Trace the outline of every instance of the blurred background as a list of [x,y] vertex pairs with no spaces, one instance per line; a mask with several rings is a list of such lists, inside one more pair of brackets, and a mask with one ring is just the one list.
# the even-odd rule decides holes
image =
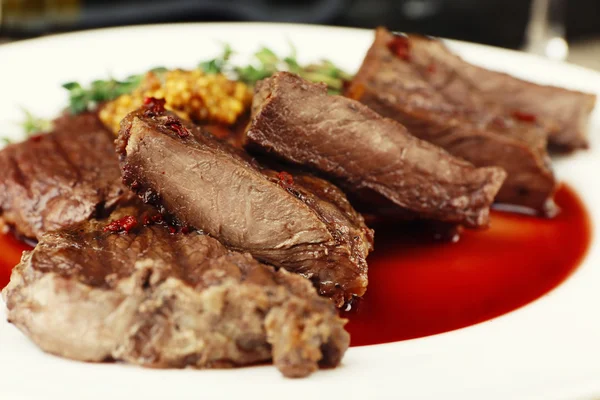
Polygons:
[[600,13],[600,0],[214,0],[0,0],[0,43],[59,32],[114,26],[150,23],[204,21],[251,21],[290,22],[372,28],[382,24],[394,30],[423,33],[533,52],[558,60],[564,59],[600,70],[600,24],[597,17]]

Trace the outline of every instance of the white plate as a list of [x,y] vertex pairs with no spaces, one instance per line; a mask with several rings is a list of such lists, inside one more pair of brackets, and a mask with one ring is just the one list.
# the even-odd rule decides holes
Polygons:
[[[6,322],[4,305],[0,303],[0,399],[185,399],[247,398],[274,399],[311,398],[496,399],[577,399],[600,394],[600,247],[595,236],[593,245],[581,267],[559,288],[533,303],[507,315],[468,328],[421,339],[349,349],[341,368],[319,372],[305,380],[286,380],[271,366],[224,370],[153,370],[123,365],[79,363],[44,354],[14,327]],[[215,56],[221,49],[220,42],[229,42],[243,59],[263,43],[282,55],[288,53],[288,39],[296,45],[301,60],[310,61],[326,57],[351,71],[356,70],[372,40],[373,32],[364,30],[278,24],[183,24],[111,29],[56,36],[0,46],[0,132],[16,134],[21,130],[14,124],[22,118],[21,105],[35,113],[50,117],[66,105],[66,95],[60,84],[70,80],[88,81],[112,74],[118,78],[160,65],[171,67],[193,67],[200,60]],[[600,95],[600,74],[575,66],[551,62],[516,52],[451,41],[450,46],[469,61],[535,81],[588,91]],[[594,227],[600,222],[600,188],[596,182],[600,164],[600,111],[597,107],[593,115],[592,149],[557,161],[555,165],[559,177],[577,190],[590,210]]]

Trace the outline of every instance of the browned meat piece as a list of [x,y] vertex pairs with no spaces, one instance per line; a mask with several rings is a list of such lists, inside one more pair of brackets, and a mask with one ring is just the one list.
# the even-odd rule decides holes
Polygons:
[[[45,351],[72,359],[87,361],[121,360],[145,366],[170,368],[192,367],[207,368],[240,366],[272,360],[287,377],[304,377],[322,366],[337,366],[349,344],[349,334],[342,328],[345,323],[329,300],[319,297],[309,281],[282,269],[277,271],[254,260],[250,255],[229,251],[216,240],[198,233],[170,234],[166,227],[137,225],[127,233],[105,232],[106,222],[93,220],[63,230],[44,234],[34,251],[25,253],[20,264],[14,269],[10,284],[2,292],[8,307],[8,318]],[[138,208],[126,207],[115,212],[113,219],[136,216]]]
[[[540,85],[522,80],[503,73],[488,70],[468,63],[451,52],[440,40],[416,35],[405,36],[406,44],[398,46],[391,45],[411,66],[422,74],[422,79],[439,91],[451,102],[465,105],[470,108],[479,109],[502,106],[510,113],[521,119],[530,120],[539,120],[549,132],[549,143],[555,147],[570,150],[587,147],[587,127],[590,114],[595,105],[596,95],[556,87]],[[381,48],[386,47],[386,42],[391,38],[391,34],[383,28],[377,29],[375,45]],[[377,62],[372,57],[382,57],[381,53],[371,52],[365,59],[368,69],[379,69],[370,63]]]
[[[536,122],[534,116],[506,108],[487,95],[478,85],[492,81],[510,81],[509,77],[471,66],[452,54],[437,40],[415,36],[395,36],[381,27],[376,33],[375,42],[369,50],[361,67],[345,94],[360,101],[382,115],[396,120],[406,126],[411,133],[420,138],[441,146],[454,155],[465,159],[478,166],[501,166],[507,173],[507,178],[496,199],[500,202],[520,205],[545,214],[551,214],[555,211],[552,196],[557,186],[546,150],[547,132],[542,125]],[[470,68],[496,75],[483,79],[477,85],[465,77],[464,71]]]
[[293,74],[281,72],[258,85],[253,106],[254,115],[247,132],[247,140],[253,146],[288,161],[309,167],[331,178],[365,202],[370,204],[373,212],[390,208],[378,203],[380,197],[385,198],[406,214],[421,218],[461,223],[473,227],[486,226],[489,218],[489,208],[506,174],[499,168],[475,168],[469,163],[451,156],[440,148],[411,136],[403,126],[392,120],[384,118],[358,102],[344,97],[327,95],[325,86],[310,83]]
[[102,125],[95,114],[87,113],[76,116],[65,115],[55,120],[55,130],[50,133],[33,137],[25,142],[11,145],[0,151],[0,214],[4,222],[14,227],[19,234],[35,239],[45,232],[58,229],[87,219],[110,209],[123,197],[129,195],[129,190],[122,184],[117,157],[114,150],[113,137]]
[[184,123],[160,107],[157,102],[130,114],[123,122],[117,145],[120,154],[124,180],[145,202],[158,206],[161,210],[175,217],[179,224],[198,228],[218,239],[230,248],[249,252],[259,260],[299,273],[313,281],[318,287],[321,294],[331,297],[339,307],[353,296],[363,296],[367,285],[367,265],[365,259],[372,247],[372,231],[365,226],[362,216],[354,211],[341,191],[327,182],[314,177],[272,171],[261,167],[253,160],[196,127]]

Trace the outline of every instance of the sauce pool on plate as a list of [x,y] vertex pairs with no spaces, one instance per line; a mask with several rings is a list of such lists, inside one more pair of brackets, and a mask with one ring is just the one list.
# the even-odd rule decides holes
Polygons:
[[[555,199],[562,211],[553,220],[496,211],[492,212],[490,229],[484,230],[463,230],[459,242],[437,242],[412,232],[400,232],[392,226],[376,229],[376,250],[369,258],[369,286],[365,298],[351,311],[343,315],[351,320],[347,326],[352,338],[352,345],[357,346],[398,341],[440,333],[464,327],[502,315],[535,300],[560,284],[577,268],[589,247],[591,236],[591,226],[584,206],[572,189],[564,185],[556,193]],[[22,251],[32,248],[9,235],[0,235],[0,288],[8,284],[11,268],[19,262]]]
[[572,189],[563,184],[554,197],[561,211],[555,218],[547,219],[492,210],[490,229],[484,230],[463,230],[457,243],[441,243],[411,234],[399,234],[392,229],[375,231],[375,250],[368,260],[369,268],[369,283],[367,294],[354,310],[344,315],[350,320],[347,326],[353,346],[391,342],[427,336],[464,327],[496,317],[516,309],[542,296],[563,282],[580,264],[589,246],[591,238],[591,226],[584,206]]

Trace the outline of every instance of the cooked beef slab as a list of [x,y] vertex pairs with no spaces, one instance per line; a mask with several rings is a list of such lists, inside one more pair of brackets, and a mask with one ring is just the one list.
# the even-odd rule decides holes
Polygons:
[[[518,117],[542,121],[549,133],[549,143],[555,147],[570,150],[588,147],[587,127],[590,114],[595,105],[596,95],[556,87],[540,85],[518,79],[507,74],[488,70],[468,63],[453,53],[438,39],[416,35],[402,36],[406,44],[390,45],[396,54],[420,73],[425,80],[450,101],[476,108],[501,105]],[[367,77],[360,77],[365,67],[372,74],[381,68],[377,59],[383,56],[382,50],[389,42],[391,34],[383,28],[378,28],[374,46],[368,54],[359,74],[360,80]],[[375,47],[380,47],[380,52],[375,51]],[[400,80],[404,80],[402,76],[396,76]]]
[[149,105],[131,114],[123,121],[117,147],[120,154],[124,180],[145,202],[158,206],[162,211],[174,216],[179,224],[201,229],[231,248],[248,252],[261,261],[299,273],[313,281],[318,287],[321,294],[331,297],[340,307],[354,296],[363,296],[367,286],[367,265],[365,259],[372,247],[373,233],[366,226],[362,217],[354,211],[341,191],[326,181],[306,175],[292,175],[284,171],[278,172],[260,167],[255,161],[194,126],[187,125],[158,106]]
[[[357,99],[382,115],[396,120],[406,126],[413,135],[442,147],[454,155],[465,159],[478,166],[500,166],[507,172],[508,176],[496,199],[500,202],[519,205],[547,214],[552,214],[554,210],[552,199],[556,184],[547,153],[547,130],[526,107],[520,112],[495,101],[481,86],[493,81],[518,81],[503,74],[494,73],[470,65],[451,53],[437,40],[415,36],[395,36],[381,27],[376,32],[375,41],[368,52],[360,69],[346,92],[348,96]],[[474,79],[464,74],[468,69],[487,72],[491,76]],[[548,95],[548,99],[539,103],[552,103],[552,96]],[[510,107],[521,107],[516,103]]]
[[[343,328],[345,323],[329,300],[319,296],[309,281],[300,276],[259,263],[249,255],[230,251],[213,238],[199,233],[173,234],[164,226],[136,226],[127,233],[105,232],[107,222],[92,220],[75,226],[43,235],[35,249],[24,254],[20,264],[14,269],[10,284],[3,291],[10,320],[45,351],[76,360],[89,361],[119,360],[150,367],[193,367],[206,368],[240,366],[272,360],[286,377],[307,376],[319,366],[337,366],[349,344],[349,335]],[[125,207],[114,214],[112,220],[138,213],[138,209]]]
[[4,222],[14,227],[19,234],[31,238],[39,238],[43,233],[83,221],[112,207],[130,191],[121,183],[120,171],[111,133],[105,129],[95,114],[86,113],[76,116],[64,115],[56,120],[54,131],[43,135],[35,136],[24,142],[8,146],[0,152],[0,214]]
[[414,137],[399,123],[382,117],[357,101],[339,96],[329,96],[324,85],[310,83],[293,74],[282,72],[258,84],[253,105],[253,117],[247,131],[247,140],[252,146],[291,162],[309,167],[334,180],[372,206],[373,212],[385,207],[376,203],[377,196],[385,198],[407,214],[422,218],[460,223],[472,227],[484,226],[488,223],[490,206],[506,174],[499,168],[476,168],[469,163],[454,157],[438,147]]

